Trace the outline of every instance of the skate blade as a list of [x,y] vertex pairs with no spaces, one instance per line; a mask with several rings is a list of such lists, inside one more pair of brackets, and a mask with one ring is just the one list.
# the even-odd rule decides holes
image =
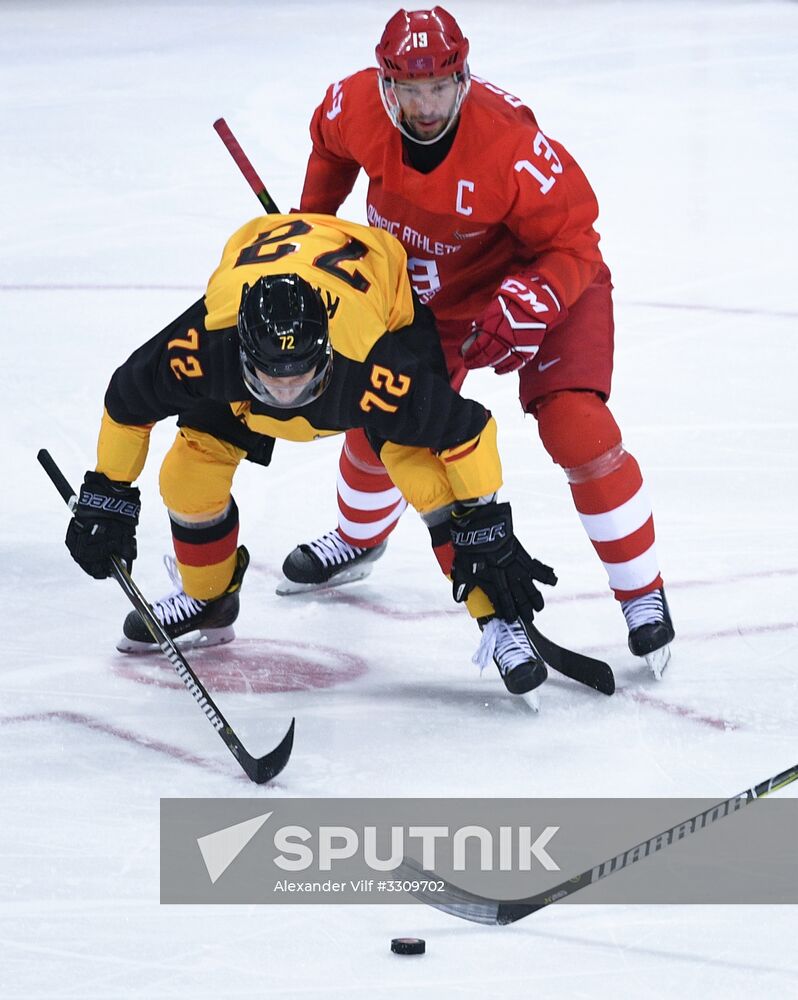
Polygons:
[[662,680],[663,674],[671,659],[671,654],[670,645],[667,645],[644,656],[645,660],[653,675],[656,680]]
[[[229,643],[235,638],[235,632],[232,626],[222,628],[197,630],[173,640],[180,650],[187,650],[206,648]],[[136,655],[145,655],[161,653],[161,648],[154,642],[143,642],[130,639],[123,635],[117,643],[116,648],[119,652]]]
[[296,594],[325,591],[336,588],[340,586],[358,581],[369,576],[373,568],[373,563],[360,563],[335,575],[329,580],[319,584],[310,583],[306,584],[293,582],[284,577],[277,585],[275,592],[278,596],[291,596]]
[[539,689],[534,689],[534,690],[514,696],[524,702],[528,709],[534,714],[538,714],[540,710],[540,698]]

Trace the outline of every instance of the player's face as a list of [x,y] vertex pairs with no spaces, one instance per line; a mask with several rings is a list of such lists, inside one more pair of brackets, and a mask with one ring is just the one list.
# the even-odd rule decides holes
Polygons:
[[301,375],[281,377],[270,376],[256,368],[258,378],[275,400],[283,406],[289,406],[300,398],[303,389],[314,379],[316,373],[313,369]]
[[453,76],[420,81],[397,81],[394,86],[396,96],[402,111],[402,121],[406,128],[415,135],[424,140],[433,139],[445,130],[453,112],[457,94],[457,82]]

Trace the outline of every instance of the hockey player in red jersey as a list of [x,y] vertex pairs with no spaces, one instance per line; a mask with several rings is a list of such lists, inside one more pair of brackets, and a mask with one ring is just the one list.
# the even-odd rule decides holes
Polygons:
[[[656,553],[652,509],[637,461],[623,446],[621,432],[606,403],[610,393],[614,332],[611,277],[598,246],[596,198],[582,170],[560,143],[543,134],[532,111],[517,98],[469,74],[469,44],[454,18],[440,6],[430,10],[398,11],[387,24],[376,51],[379,69],[365,69],[332,85],[311,119],[312,147],[301,200],[301,211],[335,213],[351,190],[361,168],[368,175],[367,214],[369,224],[392,233],[405,246],[413,289],[435,315],[452,385],[459,389],[469,369],[491,367],[502,377],[516,371],[523,410],[535,416],[543,447],[565,473],[576,509],[625,615],[631,652],[644,657],[657,677],[667,664],[674,635]],[[338,484],[339,524],[335,530],[290,552],[283,567],[287,579],[278,592],[333,585],[367,575],[404,509],[405,503],[360,430],[349,431],[340,460]]]

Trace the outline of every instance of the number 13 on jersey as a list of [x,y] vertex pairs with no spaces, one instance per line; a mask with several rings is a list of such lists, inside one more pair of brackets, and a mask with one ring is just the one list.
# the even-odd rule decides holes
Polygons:
[[534,163],[526,159],[517,161],[514,165],[514,170],[518,172],[525,171],[531,174],[540,184],[540,190],[543,195],[547,194],[554,185],[557,179],[556,175],[562,174],[563,168],[560,160],[546,137],[539,130],[533,141],[533,151],[538,156],[543,155],[543,159],[551,164],[551,175],[544,174]]

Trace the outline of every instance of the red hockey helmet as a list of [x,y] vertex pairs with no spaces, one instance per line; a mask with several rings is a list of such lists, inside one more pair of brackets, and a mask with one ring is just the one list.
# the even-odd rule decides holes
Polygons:
[[[393,124],[408,138],[423,145],[429,145],[437,141],[452,128],[470,88],[470,75],[467,60],[469,45],[454,17],[441,7],[435,7],[430,10],[407,11],[401,8],[388,22],[375,52],[380,69],[379,80],[381,97],[386,111]],[[430,140],[423,140],[405,126],[397,87],[436,79],[451,78],[456,84],[455,95],[444,128]]]
[[401,8],[388,22],[375,52],[383,76],[396,80],[417,80],[466,72],[469,45],[454,17],[441,7],[436,6],[430,10],[407,11]]

